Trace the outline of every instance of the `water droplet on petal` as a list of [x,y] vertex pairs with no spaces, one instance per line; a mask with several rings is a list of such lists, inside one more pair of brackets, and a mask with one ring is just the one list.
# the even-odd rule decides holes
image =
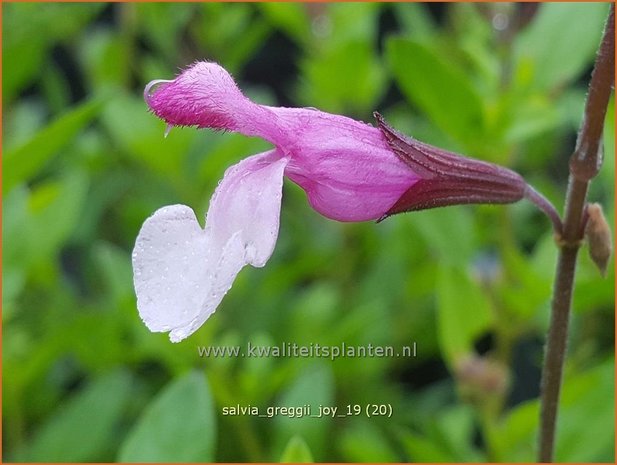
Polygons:
[[159,84],[172,82],[174,81],[168,80],[153,80],[147,84],[144,90],[144,100],[148,103],[150,99],[156,91],[156,89]]

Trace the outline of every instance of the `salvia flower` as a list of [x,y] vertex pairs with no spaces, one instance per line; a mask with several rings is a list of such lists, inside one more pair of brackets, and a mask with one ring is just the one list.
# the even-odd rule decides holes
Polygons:
[[215,63],[197,62],[171,81],[154,81],[147,85],[143,95],[151,111],[168,124],[168,130],[175,126],[191,126],[232,131],[263,138],[275,145],[272,150],[247,158],[227,170],[211,199],[204,229],[200,226],[192,209],[181,204],[161,208],[145,221],[138,236],[133,254],[134,282],[140,316],[151,331],[168,333],[172,342],[178,342],[196,331],[216,309],[238,273],[247,264],[262,268],[272,254],[278,233],[284,175],[304,189],[312,207],[324,216],[341,222],[378,220],[399,212],[463,203],[503,203],[517,201],[525,195],[525,182],[516,174],[503,168],[450,153],[405,137],[393,130],[377,115],[379,128],[349,118],[308,108],[273,107],[256,104],[243,95],[228,72]]

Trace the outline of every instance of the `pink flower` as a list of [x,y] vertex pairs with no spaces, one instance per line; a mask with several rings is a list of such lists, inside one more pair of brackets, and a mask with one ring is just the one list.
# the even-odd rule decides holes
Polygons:
[[[269,107],[253,103],[242,94],[229,74],[216,63],[197,62],[172,81],[153,81],[145,88],[144,97],[152,112],[168,123],[168,127],[183,126],[228,130],[265,139],[275,145],[272,150],[248,158],[229,168],[212,197],[204,229],[200,226],[192,210],[182,204],[161,208],[145,221],[138,236],[133,254],[134,281],[139,313],[148,328],[156,332],[170,331],[171,342],[178,342],[196,331],[216,309],[238,273],[247,264],[262,268],[272,254],[278,233],[283,179],[284,174],[304,189],[312,207],[326,217],[340,221],[363,221],[380,219],[398,212],[467,202],[463,200],[465,185],[471,179],[483,178],[494,171],[493,165],[467,159],[440,150],[436,158],[445,156],[446,164],[455,162],[455,173],[447,173],[442,162],[431,160],[431,147],[405,138],[389,128],[379,116],[380,129],[342,116],[307,108]],[[492,200],[476,196],[471,201],[505,202],[517,200],[523,195],[516,186],[513,193]],[[481,193],[495,190],[495,184],[479,188]],[[455,194],[449,196],[448,185],[455,189]],[[466,169],[460,160],[468,160]],[[498,185],[501,174],[495,176]]]
[[[145,99],[153,113],[172,126],[193,126],[234,131],[249,136],[257,136],[269,141],[276,146],[270,158],[285,160],[284,174],[304,189],[313,208],[326,217],[340,221],[361,221],[379,219],[419,177],[394,154],[379,129],[343,116],[335,115],[308,108],[288,108],[263,106],[253,103],[242,94],[227,71],[215,63],[199,62],[186,70],[173,81],[154,81],[145,88]],[[154,85],[157,89],[150,95]]]

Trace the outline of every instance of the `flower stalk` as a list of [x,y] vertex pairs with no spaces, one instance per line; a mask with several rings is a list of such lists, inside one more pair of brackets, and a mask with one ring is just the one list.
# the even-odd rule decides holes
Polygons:
[[575,150],[570,160],[570,175],[566,199],[563,229],[558,238],[559,254],[552,303],[551,317],[545,352],[541,386],[541,411],[538,462],[553,462],[557,415],[566,351],[569,319],[576,266],[577,256],[583,237],[587,191],[591,180],[598,174],[602,161],[602,136],[604,121],[614,81],[614,7],[612,3],[590,82],[584,115]]

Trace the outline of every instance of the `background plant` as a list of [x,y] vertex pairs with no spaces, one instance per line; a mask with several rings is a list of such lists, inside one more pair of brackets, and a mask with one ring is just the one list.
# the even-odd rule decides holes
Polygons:
[[[164,335],[152,335],[138,320],[132,286],[130,254],[140,224],[157,207],[177,202],[193,206],[201,216],[225,166],[268,147],[264,142],[235,135],[176,129],[163,141],[164,124],[147,113],[140,92],[150,79],[168,77],[198,58],[218,61],[233,73],[251,98],[263,103],[315,107],[369,121],[377,108],[399,129],[423,141],[515,168],[561,209],[569,158],[581,117],[590,68],[608,9],[608,4],[544,4],[537,11],[513,4],[489,5],[267,4],[9,4],[3,6],[3,438],[5,460],[52,461],[264,461],[312,456],[316,461],[533,461],[536,446],[539,374],[556,254],[549,222],[526,201],[509,207],[457,207],[397,216],[380,224],[342,224],[326,220],[307,207],[302,190],[287,182],[277,250],[265,270],[245,269],[213,319],[186,342],[171,346]],[[614,271],[603,281],[587,256],[582,256],[577,276],[569,354],[558,429],[557,461],[614,461]],[[240,345],[250,340],[254,344],[300,343],[406,345],[417,341],[417,359],[200,359],[196,345]],[[394,418],[317,420],[220,416],[223,405],[343,405],[391,402]],[[611,223],[614,219],[614,104],[610,105],[605,128],[605,165],[592,186],[589,200],[602,202]]]

